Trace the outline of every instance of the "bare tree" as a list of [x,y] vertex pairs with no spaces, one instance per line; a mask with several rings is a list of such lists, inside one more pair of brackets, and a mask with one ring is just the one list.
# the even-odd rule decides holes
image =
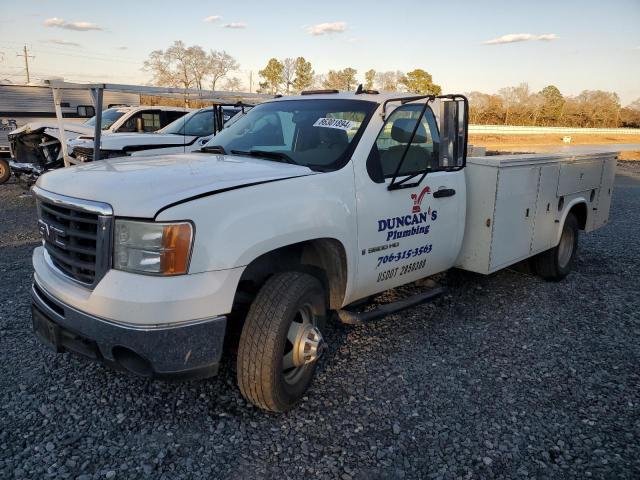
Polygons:
[[296,58],[284,58],[281,62],[283,67],[282,74],[282,81],[284,85],[287,94],[289,94],[292,85],[293,85],[296,74]]
[[204,79],[212,72],[212,65],[211,58],[206,53],[202,47],[198,46],[192,46],[187,49],[187,60],[191,69],[195,85],[199,90],[203,90],[203,85]]
[[377,72],[375,75],[375,82],[378,88],[383,91],[394,92],[398,90],[398,85],[400,80],[403,76],[402,72],[398,71],[387,71],[385,72]]
[[240,78],[233,76],[235,77],[228,78],[225,83],[224,86],[224,90],[229,91],[237,92],[242,90],[242,82]]
[[144,63],[144,69],[152,72],[153,76],[153,81],[156,85],[178,87],[191,88],[195,83],[190,61],[190,56],[185,45],[182,41],[175,41],[170,47],[165,50],[156,50],[152,52]]
[[239,65],[235,59],[225,51],[217,51],[213,50],[210,52],[211,68],[210,74],[211,82],[211,89],[216,91],[216,86],[219,81],[227,76],[229,73],[238,69]]

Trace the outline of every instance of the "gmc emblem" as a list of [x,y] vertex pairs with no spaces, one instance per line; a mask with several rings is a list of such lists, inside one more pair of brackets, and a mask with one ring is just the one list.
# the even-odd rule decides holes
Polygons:
[[63,239],[66,235],[65,231],[48,224],[44,220],[40,219],[38,221],[39,231],[45,241],[46,241],[60,247],[66,247],[66,244]]

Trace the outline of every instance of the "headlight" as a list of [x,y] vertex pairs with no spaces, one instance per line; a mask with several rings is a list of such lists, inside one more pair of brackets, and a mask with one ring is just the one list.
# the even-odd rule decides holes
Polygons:
[[115,220],[115,231],[114,268],[130,272],[160,275],[177,275],[187,273],[191,250],[193,231],[191,224],[187,222],[173,223],[162,223],[126,220]]

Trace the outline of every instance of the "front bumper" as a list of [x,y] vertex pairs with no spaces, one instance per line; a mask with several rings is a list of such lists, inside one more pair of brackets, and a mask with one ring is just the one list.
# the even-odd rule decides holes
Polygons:
[[35,281],[32,288],[32,315],[34,331],[41,341],[57,352],[69,351],[142,376],[151,377],[188,379],[209,377],[217,374],[219,364],[222,353],[226,323],[226,316],[212,317],[165,327],[125,326],[80,311],[64,303],[49,293]]

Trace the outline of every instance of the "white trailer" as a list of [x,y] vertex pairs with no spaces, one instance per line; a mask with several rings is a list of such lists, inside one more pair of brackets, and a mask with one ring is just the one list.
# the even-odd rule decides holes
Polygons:
[[558,282],[569,273],[576,256],[579,234],[607,224],[616,158],[610,153],[575,155],[531,155],[466,159],[467,101],[462,95],[410,96],[359,90],[354,95],[322,90],[262,103],[218,134],[198,153],[109,160],[44,174],[35,186],[43,244],[34,251],[33,322],[38,337],[57,350],[74,352],[115,365],[136,374],[157,377],[204,377],[216,375],[224,342],[238,335],[237,378],[241,394],[263,410],[286,411],[302,398],[311,383],[318,360],[324,350],[323,325],[329,312],[345,323],[359,324],[436,297],[444,289],[437,287],[372,310],[362,310],[368,299],[383,291],[457,267],[487,275],[529,257],[542,277]]

